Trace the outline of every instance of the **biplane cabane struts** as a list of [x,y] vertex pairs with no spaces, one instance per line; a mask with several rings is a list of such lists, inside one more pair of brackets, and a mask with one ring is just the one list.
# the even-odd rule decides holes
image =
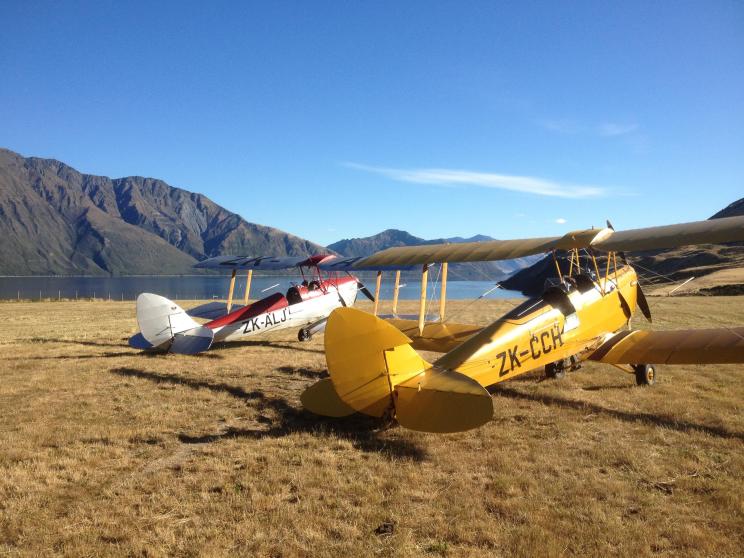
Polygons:
[[[655,377],[638,375],[640,368],[655,364],[744,363],[744,327],[669,331],[619,331],[629,325],[634,310],[639,307],[649,320],[651,314],[633,268],[625,263],[624,252],[744,240],[744,216],[616,232],[612,227],[571,232],[559,237],[389,248],[353,263],[356,269],[375,269],[421,265],[422,289],[418,321],[393,317],[386,321],[352,308],[341,308],[330,314],[325,341],[330,380],[303,395],[303,404],[314,412],[342,416],[352,410],[375,416],[394,415],[403,427],[432,432],[453,432],[474,428],[492,419],[493,403],[485,387],[538,368],[590,359],[611,364],[636,374],[637,383],[652,383]],[[542,297],[524,303],[486,327],[446,323],[444,316],[444,301],[440,301],[440,322],[424,323],[428,266],[441,262],[446,278],[446,263],[511,259],[542,253],[552,254],[561,286],[548,288]],[[413,349],[417,348],[445,353],[440,359],[429,365]],[[589,275],[581,273],[579,250],[586,251],[592,267]],[[568,251],[569,265],[564,276],[555,251]],[[596,252],[607,254],[604,270],[599,269]],[[392,307],[397,309],[397,288]],[[618,266],[618,253],[623,264]]]

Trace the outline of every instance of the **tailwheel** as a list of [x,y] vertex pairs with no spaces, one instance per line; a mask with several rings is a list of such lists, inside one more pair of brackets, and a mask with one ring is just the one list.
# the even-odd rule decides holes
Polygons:
[[312,337],[312,335],[308,329],[306,328],[301,328],[298,333],[298,340],[301,342],[309,341]]
[[554,379],[563,379],[565,376],[565,370],[564,361],[559,361],[547,364],[545,367],[545,374],[547,378]]
[[639,385],[654,385],[658,375],[658,371],[655,365],[647,364],[638,364],[632,366],[635,374],[636,382]]

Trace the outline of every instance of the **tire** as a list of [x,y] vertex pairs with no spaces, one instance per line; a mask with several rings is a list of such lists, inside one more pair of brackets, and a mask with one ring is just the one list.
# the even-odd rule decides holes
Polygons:
[[298,340],[301,342],[309,341],[312,337],[312,336],[309,331],[305,328],[301,328],[298,333]]
[[545,374],[547,378],[556,379],[563,379],[565,376],[565,371],[563,367],[563,361],[558,361],[560,362],[550,363],[545,366]]
[[647,364],[639,364],[633,366],[637,385],[654,385],[658,376],[658,370],[655,365]]

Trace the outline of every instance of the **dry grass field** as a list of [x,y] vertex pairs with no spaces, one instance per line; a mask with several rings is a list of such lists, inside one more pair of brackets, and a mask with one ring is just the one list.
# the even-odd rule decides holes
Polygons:
[[[302,345],[292,331],[218,348],[198,357],[143,355],[127,347],[126,338],[137,329],[132,302],[0,303],[0,555],[141,556],[243,555],[248,556],[404,556],[593,555],[740,556],[744,547],[744,372],[741,366],[662,367],[659,383],[651,388],[636,387],[633,378],[611,367],[591,364],[559,381],[543,381],[537,372],[494,388],[495,417],[487,426],[471,432],[442,436],[421,434],[360,417],[342,420],[319,419],[301,409],[300,391],[325,373],[322,335]],[[744,297],[652,298],[656,327],[727,325],[744,322]],[[465,314],[483,324],[511,305],[505,301],[492,301],[470,307]],[[466,303],[451,302],[453,314]]]

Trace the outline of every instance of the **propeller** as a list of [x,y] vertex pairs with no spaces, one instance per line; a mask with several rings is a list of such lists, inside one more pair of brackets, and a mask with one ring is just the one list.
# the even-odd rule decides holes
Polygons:
[[375,300],[374,296],[372,294],[361,281],[357,281],[357,286],[360,292],[362,292],[370,301],[374,302]]
[[652,322],[652,318],[650,308],[647,300],[639,283],[637,283],[637,304],[646,319],[650,322]]
[[[639,283],[637,283],[637,305],[646,319],[650,322],[652,322],[652,318],[650,308],[647,300]],[[618,254],[624,264],[629,264],[625,253],[621,251]],[[611,222],[608,220],[606,221],[607,227],[614,231],[615,230]],[[622,298],[621,302],[623,305],[623,310],[628,305]]]
[[[375,299],[371,292],[370,292],[362,282],[357,279],[357,286],[358,290],[364,294],[370,301],[375,302]],[[348,276],[354,278],[349,272],[346,272]]]

